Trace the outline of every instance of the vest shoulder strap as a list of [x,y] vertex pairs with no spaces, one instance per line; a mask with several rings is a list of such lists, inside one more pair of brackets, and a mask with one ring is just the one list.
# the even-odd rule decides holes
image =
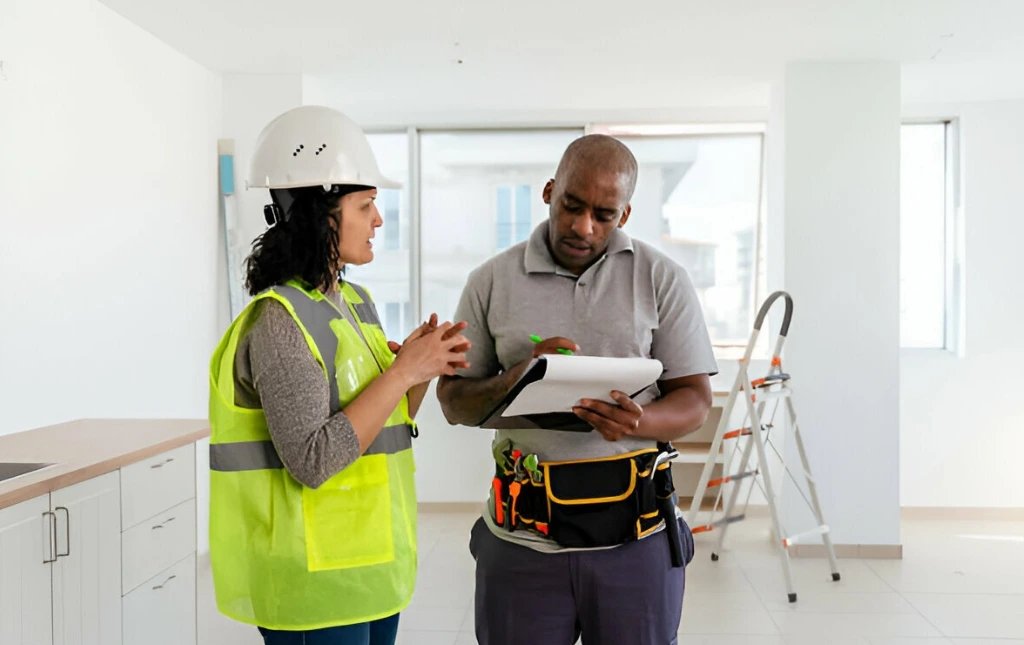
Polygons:
[[329,384],[330,400],[330,408],[332,415],[340,410],[340,404],[335,362],[339,346],[338,336],[330,325],[331,321],[341,316],[338,310],[324,299],[318,299],[296,286],[290,285],[279,285],[271,289],[275,296],[286,301],[290,306],[297,321],[312,339],[318,351]]

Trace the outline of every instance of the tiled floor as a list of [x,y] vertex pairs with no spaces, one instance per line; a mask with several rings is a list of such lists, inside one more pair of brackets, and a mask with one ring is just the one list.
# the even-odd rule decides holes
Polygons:
[[[766,538],[766,520],[756,519],[737,525],[730,535],[730,548],[716,564],[709,560],[709,538],[699,535],[697,555],[687,571],[687,589],[679,641],[684,645],[1024,645],[1024,522],[949,522],[905,521],[903,525],[904,560],[840,560],[842,582],[831,583],[826,560],[793,559],[793,570],[800,601],[794,605],[787,603],[778,561]],[[472,606],[473,564],[467,549],[468,534],[475,517],[468,514],[425,514],[420,519],[421,559],[419,585],[411,607],[402,614],[399,645],[474,645]],[[209,572],[200,575],[200,645],[262,645],[254,629],[225,620],[214,609]]]

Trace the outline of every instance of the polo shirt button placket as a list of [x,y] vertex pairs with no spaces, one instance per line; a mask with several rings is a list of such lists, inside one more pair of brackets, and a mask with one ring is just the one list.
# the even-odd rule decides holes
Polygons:
[[576,286],[574,296],[574,300],[578,311],[585,311],[586,299],[584,290],[587,283],[581,279],[576,281]]

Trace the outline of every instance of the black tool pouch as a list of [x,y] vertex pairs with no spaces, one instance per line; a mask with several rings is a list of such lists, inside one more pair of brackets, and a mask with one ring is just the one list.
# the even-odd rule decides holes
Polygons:
[[548,508],[550,537],[560,545],[569,548],[586,548],[615,546],[641,538],[659,528],[661,521],[658,504],[658,487],[651,477],[651,467],[657,455],[657,450],[648,450],[614,458],[585,461],[551,462],[542,463]]

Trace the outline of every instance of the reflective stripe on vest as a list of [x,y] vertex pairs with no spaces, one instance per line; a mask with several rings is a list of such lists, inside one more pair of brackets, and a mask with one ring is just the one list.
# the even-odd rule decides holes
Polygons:
[[[254,441],[214,444],[210,445],[210,462],[209,466],[212,471],[229,472],[284,468],[272,441]],[[392,454],[412,447],[412,426],[407,423],[385,427],[364,454]]]

